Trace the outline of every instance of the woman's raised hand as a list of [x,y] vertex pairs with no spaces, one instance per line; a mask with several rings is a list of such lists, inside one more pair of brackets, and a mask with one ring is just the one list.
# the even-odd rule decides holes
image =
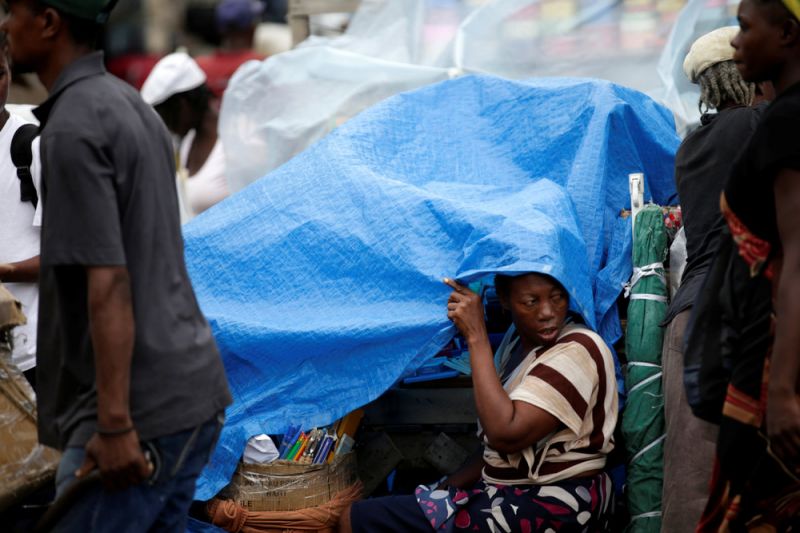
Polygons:
[[443,282],[453,289],[447,303],[447,316],[455,325],[468,343],[474,342],[488,338],[484,317],[483,305],[480,296],[464,286],[449,278],[445,278]]

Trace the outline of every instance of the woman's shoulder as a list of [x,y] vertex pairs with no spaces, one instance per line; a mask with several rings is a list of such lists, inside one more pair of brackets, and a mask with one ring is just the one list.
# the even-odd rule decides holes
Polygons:
[[582,346],[587,349],[593,348],[605,351],[610,351],[608,346],[600,335],[590,328],[582,324],[569,324],[564,327],[556,345],[575,343]]
[[598,374],[604,375],[612,370],[614,363],[612,352],[600,335],[588,327],[580,324],[572,324],[565,326],[556,344],[544,352],[536,359],[536,363],[545,365],[549,367],[570,368],[576,371],[591,371]]

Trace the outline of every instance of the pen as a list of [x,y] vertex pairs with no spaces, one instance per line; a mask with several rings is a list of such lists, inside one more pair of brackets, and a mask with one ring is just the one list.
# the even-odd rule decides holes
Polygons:
[[291,446],[299,434],[301,428],[290,425],[286,432],[284,433],[279,450],[279,458],[284,458],[288,450]]
[[333,460],[335,456],[335,451],[336,445],[338,438],[336,435],[332,435],[332,439],[331,444],[327,453],[327,457],[324,460],[325,463],[330,464]]
[[300,459],[300,462],[305,464],[310,463],[312,457],[314,452],[318,445],[319,441],[319,430],[315,429],[312,432],[305,450]]
[[296,454],[295,454],[291,460],[296,461],[301,457],[307,446],[309,441],[309,437],[307,434],[302,441],[298,450]]
[[313,464],[322,464],[326,459],[331,447],[333,440],[330,435],[326,435],[322,444],[315,457],[314,456]]
[[327,437],[326,433],[322,430],[320,430],[317,441],[315,444],[314,449],[311,450],[309,454],[310,462],[315,463],[317,456],[322,449],[326,441],[326,437]]
[[289,451],[284,458],[291,461],[301,445],[304,438],[304,433],[301,432],[296,441],[294,442]]

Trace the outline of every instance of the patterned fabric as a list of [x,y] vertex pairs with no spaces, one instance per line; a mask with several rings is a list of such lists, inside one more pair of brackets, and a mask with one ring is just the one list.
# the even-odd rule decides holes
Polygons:
[[481,481],[470,491],[453,488],[442,490],[421,486],[416,489],[417,503],[435,531],[450,532],[460,530],[497,533],[502,532],[558,532],[563,533],[609,531],[608,519],[612,508],[613,490],[611,479],[604,473],[590,477],[573,479],[545,485],[508,486],[491,484]]
[[[747,531],[768,533],[798,530],[800,526],[800,478],[769,450],[764,424],[766,409],[766,395],[769,373],[769,351],[761,360],[760,380],[742,379],[742,372],[735,372],[728,389],[723,410],[723,417],[720,427],[720,439],[711,482],[711,493],[697,532],[729,533],[735,531]],[[742,387],[758,392],[744,392]]]
[[730,209],[723,194],[721,208],[740,253],[732,258],[731,270],[749,268],[750,279],[726,285],[721,294],[723,320],[739,333],[735,343],[728,343],[731,352],[725,354],[726,367],[731,369],[720,423],[719,436],[709,499],[696,531],[700,533],[727,533],[735,531],[747,531],[768,533],[800,530],[800,477],[770,451],[765,425],[766,404],[771,350],[774,339],[775,317],[772,308],[769,281],[774,285],[780,272],[780,254],[774,254],[770,243],[755,236]]
[[734,240],[739,248],[739,255],[743,258],[750,268],[751,277],[755,277],[763,271],[764,275],[768,280],[772,280],[774,276],[774,266],[768,262],[772,248],[770,243],[752,233],[732,210],[729,206],[724,191],[720,199],[720,207]]
[[505,454],[494,450],[479,426],[479,436],[485,444],[483,479],[490,483],[511,485],[528,484],[548,484],[604,468],[607,454],[614,448],[613,435],[618,413],[618,405],[613,358],[609,349],[598,335],[582,325],[568,325],[563,330],[556,344],[547,349],[539,347],[526,356],[516,368],[508,372],[503,369],[509,362],[516,345],[513,327],[509,332],[499,350],[501,375],[508,375],[503,386],[512,400],[525,402],[545,410],[562,422],[563,427],[536,444],[517,453]]

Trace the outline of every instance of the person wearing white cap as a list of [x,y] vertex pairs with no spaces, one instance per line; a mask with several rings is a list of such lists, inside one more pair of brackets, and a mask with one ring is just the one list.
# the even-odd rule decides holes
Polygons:
[[666,326],[662,356],[666,435],[664,450],[664,479],[662,499],[662,532],[693,531],[707,503],[718,426],[695,417],[688,403],[683,381],[684,337],[693,307],[702,291],[703,283],[718,245],[723,221],[719,206],[719,199],[733,165],[755,128],[763,107],[751,107],[756,87],[743,81],[732,59],[734,51],[730,43],[738,31],[738,27],[723,27],[702,36],[692,45],[684,63],[684,71],[691,81],[700,85],[701,125],[687,136],[676,153],[675,168],[676,185],[680,198],[687,243],[687,264],[678,290],[670,305],[664,322]]
[[206,84],[206,75],[189,55],[183,52],[177,52],[166,56],[157,63],[146,80],[141,90],[142,98],[155,109],[171,132],[180,139],[179,154],[179,176],[189,176],[181,181],[185,194],[185,198],[192,216],[199,214],[227,197],[229,193],[225,172],[225,158],[222,143],[218,136],[218,112],[216,104]]

